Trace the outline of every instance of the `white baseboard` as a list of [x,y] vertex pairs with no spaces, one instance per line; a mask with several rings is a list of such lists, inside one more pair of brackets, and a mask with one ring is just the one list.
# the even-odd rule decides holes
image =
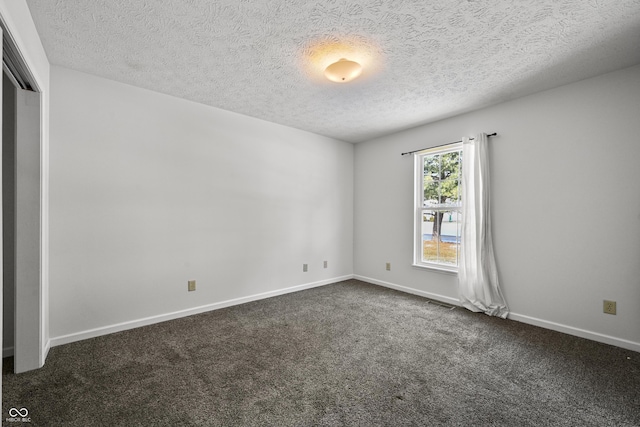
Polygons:
[[262,293],[206,305],[164,314],[102,327],[57,337],[51,338],[48,344],[52,347],[79,341],[109,334],[167,321],[233,306],[290,293],[322,286],[346,280],[353,279],[354,275],[348,275],[315,282]]
[[[44,351],[45,360],[51,347],[131,329],[228,307],[262,299],[273,297],[351,279],[355,279],[365,282],[457,306],[461,306],[458,299],[367,277],[358,275],[348,275],[320,281],[220,302],[193,308],[98,328],[53,338],[48,341]],[[549,321],[515,313],[510,313],[508,319],[592,340],[638,352],[640,352],[640,343],[635,342],[582,329]],[[3,357],[13,355],[13,347],[3,349]]]
[[640,352],[640,343],[635,342],[607,335],[578,328],[540,319],[515,313],[510,313],[507,319],[538,326],[544,328],[595,341],[615,346],[634,351]]
[[[640,343],[635,342],[570,326],[515,313],[509,313],[508,319],[571,335],[615,346],[634,351],[640,352]],[[357,275],[353,275],[355,279],[381,286],[447,303],[452,305],[461,306],[458,299],[431,293],[379,280]]]
[[446,303],[451,305],[460,306],[460,303],[458,299],[428,292],[412,288],[399,285],[392,283],[371,278],[363,276],[355,275],[354,276],[355,279],[396,290],[406,293],[412,294],[424,297],[430,299]]

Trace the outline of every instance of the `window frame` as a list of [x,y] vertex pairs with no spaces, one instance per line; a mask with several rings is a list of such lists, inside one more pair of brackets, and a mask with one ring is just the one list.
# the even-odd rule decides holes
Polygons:
[[[458,151],[462,153],[463,144],[460,142],[455,143],[423,150],[414,154],[414,241],[413,266],[451,274],[458,274],[459,264],[454,265],[437,262],[423,261],[423,254],[422,225],[424,211],[430,210],[434,211],[439,210],[453,210],[462,213],[462,199],[459,206],[455,207],[424,207],[424,158],[430,156],[438,154],[441,155]],[[460,162],[460,174],[459,179],[462,180],[462,165]],[[457,259],[459,261],[459,253]]]

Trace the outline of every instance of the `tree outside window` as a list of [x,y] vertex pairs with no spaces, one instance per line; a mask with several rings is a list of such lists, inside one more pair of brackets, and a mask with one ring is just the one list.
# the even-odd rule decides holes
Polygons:
[[458,144],[454,147],[449,146],[442,149],[419,155],[418,168],[421,195],[416,199],[421,201],[417,214],[418,233],[417,240],[420,257],[415,261],[419,264],[439,265],[455,268],[458,264],[460,242],[461,200],[461,173],[462,151]]

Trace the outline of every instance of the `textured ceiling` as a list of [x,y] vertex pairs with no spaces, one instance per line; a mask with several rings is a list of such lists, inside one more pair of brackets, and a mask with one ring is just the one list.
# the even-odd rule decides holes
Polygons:
[[[51,63],[220,108],[347,141],[358,142],[520,96],[640,63],[640,0],[328,0],[322,1],[288,0],[26,0]],[[349,84],[331,83],[323,77],[323,68],[342,57],[363,63],[363,76]]]

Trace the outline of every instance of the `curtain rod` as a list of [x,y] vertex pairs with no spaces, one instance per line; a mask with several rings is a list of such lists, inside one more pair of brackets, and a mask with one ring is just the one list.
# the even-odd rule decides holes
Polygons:
[[[462,143],[462,141],[456,141],[450,143],[442,144],[430,147],[420,149],[408,152],[402,153],[400,154],[403,156],[408,155],[428,149],[442,147],[448,145],[459,143]],[[490,137],[497,136],[497,133],[493,132],[495,133],[488,134],[487,137]],[[474,140],[476,138],[469,138],[470,140]]]

